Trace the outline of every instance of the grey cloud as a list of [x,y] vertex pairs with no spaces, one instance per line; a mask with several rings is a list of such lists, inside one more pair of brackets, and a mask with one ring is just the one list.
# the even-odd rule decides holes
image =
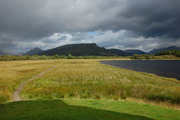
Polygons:
[[126,1],[128,2],[126,5],[124,12],[123,12],[118,15],[125,18],[128,20],[130,20],[130,22],[135,22],[133,23],[137,25],[131,26],[133,27],[128,30],[133,30],[133,31],[145,36],[146,37],[160,37],[179,38],[180,36],[180,31],[178,30],[180,26],[180,14],[178,10],[180,5],[180,1],[178,0],[136,0],[131,2]]
[[[160,46],[166,46],[164,44],[168,45],[172,42],[179,43],[180,33],[180,15],[179,11],[180,1],[178,0],[67,0],[0,0],[0,39],[1,49],[11,48],[12,44],[16,48],[18,48],[20,44],[30,44],[37,43],[34,45],[42,44],[39,46],[47,46],[44,44],[50,44],[55,45],[54,43],[61,42],[57,45],[64,43],[92,42],[95,42],[104,47],[109,47],[113,46],[117,44],[124,44],[124,47],[135,47],[144,46],[135,40],[142,37],[145,40],[141,43],[150,44],[151,41],[153,45]],[[54,34],[55,33],[66,33],[72,35],[73,38],[67,40],[66,36],[62,37],[58,40],[44,39]],[[107,33],[107,31],[111,31],[117,33],[123,30],[127,31],[124,37],[113,34],[115,36],[110,37]],[[102,36],[100,35],[97,37],[87,37],[87,31],[97,31],[102,32]],[[134,40],[129,41],[127,38],[134,38]],[[154,41],[153,42],[148,39],[153,37]],[[5,37],[1,34],[6,34],[6,37]],[[119,42],[120,39],[125,42]],[[149,42],[145,41],[149,40]]]
[[179,37],[179,33],[178,29],[180,26],[180,19],[179,8],[180,4],[179,0],[134,0],[136,1],[128,0],[125,1],[121,0],[90,0],[92,1],[84,0],[70,0],[67,2],[64,0],[33,0],[29,1],[21,0],[0,0],[0,17],[1,15],[0,24],[0,31],[14,33],[25,37],[40,37],[44,36],[49,35],[55,32],[77,32],[99,30],[119,30],[123,29],[136,32],[145,36],[160,36]]

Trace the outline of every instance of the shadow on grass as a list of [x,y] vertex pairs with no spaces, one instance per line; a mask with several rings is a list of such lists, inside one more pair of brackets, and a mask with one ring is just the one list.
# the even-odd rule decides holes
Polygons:
[[37,101],[28,101],[16,102],[5,104],[0,104],[0,120],[154,120],[152,119],[141,116],[127,114],[109,111],[96,109],[86,107],[74,106],[66,104],[63,101],[59,100],[42,100],[44,101],[39,100]]

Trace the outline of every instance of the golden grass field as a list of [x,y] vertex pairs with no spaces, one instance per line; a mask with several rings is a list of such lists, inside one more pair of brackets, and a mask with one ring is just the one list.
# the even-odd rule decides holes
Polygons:
[[123,69],[101,64],[98,62],[101,60],[93,59],[85,59],[66,59],[62,60],[44,60],[20,61],[4,62],[0,62],[1,69],[0,70],[1,75],[0,78],[0,102],[12,101],[12,95],[15,89],[20,83],[45,70],[60,63],[63,64],[56,68],[37,79],[27,84],[21,93],[21,97],[24,99],[48,99],[71,98],[100,99],[129,100],[133,100],[146,102],[150,103],[151,102],[159,104],[167,105],[172,104],[179,108],[180,96],[180,82],[175,79],[171,78],[160,77],[155,75]]
[[57,64],[61,61],[53,60],[34,60],[36,61],[31,60],[29,61],[1,61],[0,64],[0,103],[3,102],[7,101],[12,100],[12,95],[18,85],[22,82],[28,79],[42,71],[48,69],[48,68]]

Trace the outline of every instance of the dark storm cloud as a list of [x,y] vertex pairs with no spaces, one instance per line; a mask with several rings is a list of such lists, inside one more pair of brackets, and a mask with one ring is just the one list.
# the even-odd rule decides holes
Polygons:
[[124,10],[124,12],[120,13],[120,17],[126,18],[128,22],[131,22],[135,24],[135,25],[129,28],[129,30],[132,30],[147,37],[162,37],[179,38],[180,36],[180,29],[179,31],[180,25],[180,11],[179,13],[180,1],[178,0],[134,0],[126,4],[126,6]]
[[[44,46],[44,44],[50,44],[52,41],[52,46],[59,41],[62,42],[64,38],[64,43],[85,42],[87,41],[90,42],[90,38],[85,35],[87,31],[88,32],[98,31],[105,32],[101,34],[106,36],[109,40],[100,40],[99,42],[99,37],[104,38],[100,35],[92,38],[92,42],[96,42],[106,47],[115,45],[119,43],[125,44],[133,47],[133,45],[139,46],[138,42],[136,38],[144,38],[144,41],[141,41],[141,43],[145,43],[150,38],[154,38],[158,43],[163,41],[169,44],[170,42],[179,40],[180,36],[180,11],[179,13],[180,1],[178,0],[0,0],[0,39],[1,49],[6,47],[7,48],[13,44],[16,48],[21,45],[28,44]],[[128,40],[125,37],[129,38],[129,33],[126,37],[122,36],[116,37],[118,32],[120,34],[122,30],[128,31],[132,33],[131,37],[134,36],[134,44],[127,44]],[[49,37],[54,35],[54,33],[66,33],[73,38],[66,37],[66,35],[56,40],[49,39]],[[113,31],[112,34],[108,34],[112,36],[107,37],[107,32],[108,31]],[[123,42],[117,42],[120,38]],[[4,33],[7,37],[3,37]],[[115,35],[114,37],[111,35]]]

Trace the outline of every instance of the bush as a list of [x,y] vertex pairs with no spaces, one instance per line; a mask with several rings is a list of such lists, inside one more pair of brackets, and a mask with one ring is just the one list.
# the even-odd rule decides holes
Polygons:
[[149,95],[148,98],[150,100],[158,102],[170,101],[172,103],[176,104],[180,104],[180,98],[176,97],[178,98],[175,98],[171,96],[166,95],[162,95],[158,94],[160,95],[153,94],[151,95]]
[[131,59],[144,59],[149,60],[150,59],[154,59],[154,56],[153,55],[143,54],[133,54],[135,55],[131,56]]
[[74,57],[70,54],[68,54],[67,59],[73,59]]

